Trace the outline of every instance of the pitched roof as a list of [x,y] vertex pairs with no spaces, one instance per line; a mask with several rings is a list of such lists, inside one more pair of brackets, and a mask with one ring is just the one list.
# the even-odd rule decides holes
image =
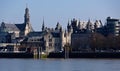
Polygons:
[[24,31],[25,30],[26,24],[15,24],[20,31]]
[[27,35],[30,37],[35,36],[43,36],[47,33],[45,32],[31,32]]
[[5,22],[5,27],[6,27],[8,31],[20,31],[15,24],[6,24]]

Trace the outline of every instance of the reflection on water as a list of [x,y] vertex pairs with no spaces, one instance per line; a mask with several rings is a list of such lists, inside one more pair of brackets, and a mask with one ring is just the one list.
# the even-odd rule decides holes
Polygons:
[[120,71],[120,59],[45,59],[41,60],[29,59],[0,59],[0,71]]

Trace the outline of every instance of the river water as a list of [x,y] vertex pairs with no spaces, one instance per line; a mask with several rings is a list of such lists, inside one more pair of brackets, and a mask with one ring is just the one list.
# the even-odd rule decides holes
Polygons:
[[0,71],[120,71],[120,59],[44,59],[40,60],[32,59],[0,59]]

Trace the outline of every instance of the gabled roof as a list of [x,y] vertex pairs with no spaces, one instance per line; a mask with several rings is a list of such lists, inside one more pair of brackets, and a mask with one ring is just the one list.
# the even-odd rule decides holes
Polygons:
[[24,24],[15,24],[20,31],[24,31],[26,26],[26,24],[22,23]]
[[43,36],[47,33],[45,32],[41,32],[43,31],[39,32],[31,32],[27,35],[30,37],[35,36]]
[[8,31],[20,31],[15,24],[6,24],[5,22],[5,27],[6,27]]

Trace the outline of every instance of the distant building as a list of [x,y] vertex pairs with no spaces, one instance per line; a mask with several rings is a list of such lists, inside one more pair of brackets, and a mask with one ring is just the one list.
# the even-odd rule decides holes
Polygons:
[[71,22],[71,26],[69,23],[70,26],[68,27],[68,32],[70,29],[69,28],[71,28],[72,31],[73,29],[73,33],[71,33],[71,46],[73,51],[79,51],[85,49],[89,49],[90,47],[90,40],[92,36],[93,33],[96,32],[101,32],[102,24],[100,21],[96,20],[95,23],[92,23],[89,19],[88,22],[84,23],[86,22],[82,23],[79,21],[79,22],[75,19],[74,18]]
[[9,33],[5,32],[0,32],[0,43],[11,43],[11,35]]
[[12,33],[14,36],[14,38],[19,37],[23,37],[27,35],[29,33],[33,31],[33,29],[30,23],[29,9],[27,7],[25,10],[24,21],[24,23],[18,24],[13,24],[2,22],[1,25],[0,30],[1,32],[5,32]]
[[12,34],[12,35],[15,39],[15,37],[20,37],[20,31],[15,24],[8,24],[4,22],[2,22],[0,30],[2,32],[4,32]]
[[[12,51],[10,50],[14,51],[12,50],[17,51],[18,51],[19,44],[22,40],[23,41],[24,38],[31,32],[33,32],[33,29],[31,25],[30,20],[29,10],[28,8],[25,9],[24,22],[25,23],[18,24],[14,24],[2,22],[0,28],[0,45],[1,43],[0,48],[1,46],[4,52],[6,48],[7,51]],[[1,49],[0,51],[2,51]]]
[[106,20],[107,20],[106,26],[105,24],[106,30],[106,32],[109,36],[109,34],[117,36],[120,34],[120,19],[116,19],[109,17],[108,16]]
[[43,52],[49,52],[47,53],[52,52],[58,52],[63,50],[63,45],[64,45],[66,44],[62,41],[64,41],[64,36],[65,38],[64,33],[62,29],[62,26],[58,23],[60,22],[58,22],[55,28],[56,29],[50,28],[45,27],[47,28],[45,28],[44,22],[42,26],[42,31],[38,32],[30,32],[26,38],[25,41],[24,39],[22,43],[21,41],[21,48],[30,48],[32,52],[37,49],[40,48],[41,48]]
[[[43,22],[42,27],[42,31],[36,32],[38,31],[33,31],[33,29],[31,25],[30,20],[29,9],[27,8],[25,9],[24,22],[20,24],[13,24],[2,22],[0,28],[0,42],[1,44],[3,43],[4,45],[4,47],[11,47],[10,50],[13,50],[14,47],[14,50],[25,50],[23,51],[30,50],[28,51],[33,52],[40,49],[41,50],[44,52],[58,52],[63,51],[64,48],[68,46],[72,47],[73,52],[74,51],[78,51],[82,50],[82,51],[90,48],[90,42],[92,37],[95,37],[92,35],[100,33],[98,34],[102,35],[101,34],[105,36],[111,35],[118,36],[120,35],[120,19],[116,19],[109,17],[105,20],[107,21],[105,25],[102,24],[101,20],[97,20],[94,22],[93,23],[90,19],[86,22],[83,22],[79,20],[79,21],[75,19],[75,18],[71,20],[71,22],[68,21],[67,28],[67,30],[63,30],[62,26],[61,26],[58,21],[55,28],[51,28],[45,27],[44,19]],[[1,45],[0,44],[1,48],[3,46]],[[20,47],[19,48],[19,49],[16,48]]]

